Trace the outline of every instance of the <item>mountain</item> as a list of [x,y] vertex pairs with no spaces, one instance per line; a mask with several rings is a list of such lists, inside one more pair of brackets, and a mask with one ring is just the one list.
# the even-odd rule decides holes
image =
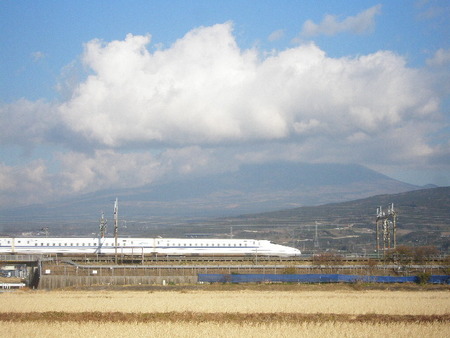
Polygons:
[[276,162],[278,163],[244,165],[237,171],[192,178],[128,189],[101,191],[42,205],[37,205],[1,211],[0,223],[11,222],[39,222],[43,224],[75,220],[97,220],[102,209],[107,217],[111,218],[113,202],[117,196],[120,202],[119,213],[122,219],[148,219],[152,217],[216,217],[277,210],[301,206],[313,206],[327,203],[347,201],[379,194],[396,193],[418,189],[418,187],[398,181],[359,165],[333,164],[315,164]]
[[250,231],[252,237],[270,238],[275,241],[289,244],[300,248],[304,251],[314,251],[313,243],[317,224],[318,240],[321,250],[338,250],[358,252],[375,248],[375,230],[376,210],[380,205],[385,211],[392,202],[398,215],[397,224],[397,244],[420,246],[434,245],[443,252],[448,252],[450,248],[450,186],[417,190],[395,194],[384,194],[351,201],[315,206],[303,207],[264,213],[244,215],[239,217],[222,219],[222,224],[228,228],[232,226],[236,236],[241,237]]

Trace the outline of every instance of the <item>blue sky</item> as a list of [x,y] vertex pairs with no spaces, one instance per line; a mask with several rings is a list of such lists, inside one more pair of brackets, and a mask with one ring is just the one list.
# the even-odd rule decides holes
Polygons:
[[103,189],[138,186],[178,177],[233,170],[243,164],[276,161],[358,163],[409,183],[450,185],[449,127],[450,5],[447,1],[424,1],[43,1],[0,1],[0,202],[5,206],[39,202]]

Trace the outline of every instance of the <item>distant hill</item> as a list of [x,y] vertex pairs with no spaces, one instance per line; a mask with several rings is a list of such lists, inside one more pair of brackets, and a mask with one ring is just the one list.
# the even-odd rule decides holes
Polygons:
[[[212,237],[227,238],[233,234],[234,238],[247,238],[266,239],[299,248],[306,253],[326,251],[369,253],[375,249],[375,220],[377,207],[393,203],[398,213],[398,243],[419,246],[432,244],[448,254],[450,246],[450,187],[422,189],[399,182],[358,166],[340,166],[341,173],[336,167],[312,166],[321,174],[315,177],[301,166],[272,167],[260,172],[250,167],[232,174],[220,175],[150,187],[85,195],[77,199],[56,202],[51,205],[5,210],[0,213],[0,233],[11,235],[32,231],[35,235],[43,227],[48,226],[52,236],[93,235],[98,229],[99,211],[104,209],[106,217],[112,220],[112,204],[117,195],[120,200],[119,211],[120,225],[119,234],[126,236],[142,236],[183,237],[189,234],[201,234]],[[344,178],[339,185],[332,177],[337,173]],[[319,247],[314,246],[316,223]],[[237,207],[224,211],[228,203],[235,203]],[[237,213],[243,210],[267,211],[256,213]],[[335,202],[318,205],[321,200],[335,200]],[[388,191],[406,189],[411,191],[394,193]],[[292,208],[289,206],[302,203],[306,206]],[[108,230],[111,236],[112,226],[111,221]],[[349,199],[359,195],[365,198]],[[366,197],[370,192],[374,192],[374,196]],[[272,211],[278,205],[280,210]],[[177,209],[170,213],[172,207]],[[377,194],[380,189],[383,193]]]
[[105,211],[106,216],[110,217],[114,199],[118,196],[120,203],[120,213],[123,219],[147,219],[153,217],[217,217],[283,209],[301,206],[311,206],[334,202],[341,202],[380,194],[395,193],[418,189],[418,187],[398,181],[359,165],[331,164],[313,164],[278,162],[276,163],[245,165],[236,171],[144,186],[139,188],[103,191],[57,201],[48,204],[1,210],[0,222],[16,221],[21,222],[37,221],[42,222],[58,222],[72,220],[98,219],[101,211]]
[[[447,252],[450,248],[450,187],[439,187],[412,191],[396,194],[385,194],[352,201],[315,206],[295,208],[273,212],[245,215],[235,218],[227,218],[223,223],[236,229],[250,229],[259,228],[264,233],[264,229],[269,229],[274,235],[273,240],[294,244],[293,240],[301,240],[296,246],[309,250],[314,250],[313,241],[315,234],[315,226],[317,221],[319,243],[322,249],[328,249],[357,251],[361,252],[363,248],[374,248],[375,242],[375,230],[376,208],[382,206],[385,210],[387,205],[393,203],[398,215],[398,244],[419,246],[426,245],[433,245]],[[286,231],[276,231],[282,228]]]

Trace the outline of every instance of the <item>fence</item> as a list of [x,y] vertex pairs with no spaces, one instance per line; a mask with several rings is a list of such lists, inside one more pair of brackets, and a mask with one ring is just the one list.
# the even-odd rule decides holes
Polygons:
[[39,284],[39,289],[53,289],[70,287],[85,286],[118,286],[131,285],[135,286],[142,285],[157,285],[180,284],[193,284],[197,283],[197,276],[41,276]]
[[[370,276],[354,275],[332,274],[198,274],[198,282],[215,283],[247,283],[251,282],[256,283],[266,282],[305,283],[352,283],[359,282],[382,283],[416,283],[420,282],[420,278],[416,276],[401,277],[391,276]],[[428,283],[439,284],[450,284],[450,275],[432,275],[427,281]]]

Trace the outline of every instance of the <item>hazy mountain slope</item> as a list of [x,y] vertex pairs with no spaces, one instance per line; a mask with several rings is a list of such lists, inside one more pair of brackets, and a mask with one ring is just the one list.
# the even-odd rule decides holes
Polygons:
[[[257,236],[266,237],[271,233],[271,239],[280,242],[285,242],[306,250],[314,250],[313,241],[315,234],[315,226],[317,221],[320,246],[321,250],[340,250],[359,251],[375,248],[375,230],[376,208],[382,206],[385,210],[387,205],[393,203],[398,215],[398,244],[404,244],[417,246],[424,245],[434,245],[445,252],[450,249],[450,187],[439,187],[412,191],[396,194],[385,194],[352,201],[315,206],[303,207],[264,213],[245,215],[235,218],[228,218],[222,221],[228,227],[233,226],[237,236],[244,235],[247,229],[259,229],[258,233],[252,232],[250,236]],[[239,229],[244,229],[243,235],[238,233]],[[271,231],[263,231],[267,228]]]
[[[403,224],[410,224],[414,226],[420,226],[424,223],[431,222],[436,223],[439,219],[450,221],[450,187],[438,187],[436,188],[422,189],[394,194],[387,194],[372,196],[367,198],[337,203],[333,203],[316,206],[308,206],[277,211],[239,216],[239,222],[249,219],[261,218],[276,219],[280,221],[287,220],[298,223],[320,221],[335,222],[335,224],[344,223],[351,219],[353,222],[357,219],[372,221],[376,218],[376,209],[380,206],[384,208],[389,204],[394,203],[394,207],[399,213]],[[416,219],[420,214],[421,223],[417,223],[412,219]],[[343,221],[335,221],[341,219]]]
[[10,219],[20,220],[41,219],[47,221],[57,220],[98,218],[102,209],[107,215],[111,213],[114,199],[118,197],[120,201],[120,213],[122,217],[135,219],[156,216],[221,216],[284,209],[297,206],[313,205],[350,200],[385,193],[395,193],[417,189],[417,187],[395,180],[359,165],[282,163],[274,163],[242,166],[238,171],[174,181],[168,183],[151,185],[138,188],[98,192],[45,205],[33,206],[17,209],[3,210],[1,214],[4,222]]

